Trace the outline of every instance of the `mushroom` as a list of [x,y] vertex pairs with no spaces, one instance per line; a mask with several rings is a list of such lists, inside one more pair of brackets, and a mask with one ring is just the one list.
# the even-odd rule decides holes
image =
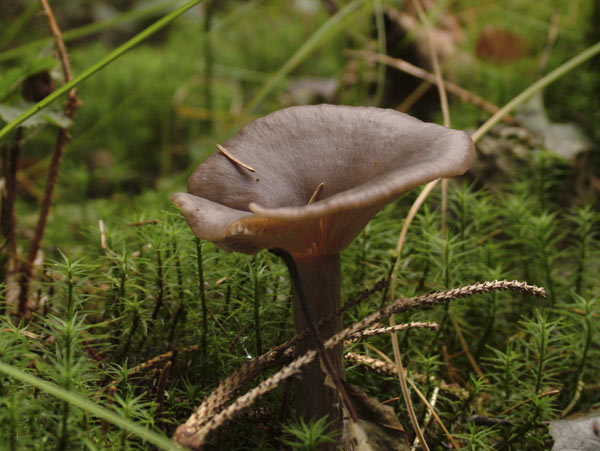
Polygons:
[[[315,105],[286,108],[258,119],[241,129],[239,133],[223,145],[220,152],[208,157],[188,179],[188,193],[175,193],[171,199],[181,210],[191,229],[198,238],[212,241],[225,250],[252,253],[265,249],[282,249],[291,255],[298,271],[310,314],[317,322],[340,308],[340,252],[347,247],[379,210],[414,187],[438,178],[449,177],[465,173],[474,157],[474,145],[466,133],[421,121],[398,111],[368,107]],[[341,424],[342,408],[338,392],[328,383],[318,361],[305,368],[296,386],[297,411],[306,419],[329,415],[329,419]],[[309,326],[301,308],[297,287],[292,283],[295,329],[298,334]],[[342,329],[342,319],[338,316],[318,330],[324,340]],[[344,380],[342,348],[339,346],[330,352],[330,359],[339,377]],[[309,337],[297,345],[296,352],[300,356],[315,345]]]

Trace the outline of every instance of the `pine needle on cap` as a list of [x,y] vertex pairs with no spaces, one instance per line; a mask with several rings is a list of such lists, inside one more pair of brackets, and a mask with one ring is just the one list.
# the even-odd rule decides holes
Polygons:
[[219,144],[216,145],[220,152],[233,162],[248,170],[252,172],[256,172],[255,169],[248,165],[244,163],[236,157],[233,155],[222,146]]
[[320,183],[316,188],[308,202],[307,205],[309,205],[313,203],[322,190],[324,186],[324,183]]

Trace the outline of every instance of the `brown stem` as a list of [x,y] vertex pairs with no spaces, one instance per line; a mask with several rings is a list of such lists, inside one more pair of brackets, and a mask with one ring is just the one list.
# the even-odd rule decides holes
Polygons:
[[[413,65],[401,59],[393,58],[389,56],[367,51],[349,51],[348,54],[362,57],[371,61],[382,63],[418,78],[422,79],[433,85],[437,84],[435,75],[419,67]],[[477,95],[451,82],[444,81],[445,88],[448,92],[453,94],[462,100],[470,103],[494,115],[499,109],[497,106]],[[514,118],[507,114],[503,119],[505,122],[514,123]]]
[[[0,163],[2,167],[2,172],[1,177],[5,182],[4,188],[0,188],[0,230],[2,239],[0,239],[0,284],[6,282],[6,279],[10,260],[14,258],[14,254],[16,246],[16,220],[14,210],[14,206],[16,194],[16,176],[21,142],[23,135],[23,128],[19,127],[14,135],[13,144],[9,147],[3,147],[0,151]],[[0,308],[0,313],[4,311],[4,304]]]
[[[294,258],[305,295],[309,316],[317,320],[339,310],[341,303],[340,288],[341,276],[340,255],[332,255],[313,258]],[[332,385],[335,381],[326,382],[327,375],[318,360],[303,368],[300,379],[296,384],[296,400],[298,413],[306,420],[315,419],[328,415],[328,420],[333,422],[335,428],[341,431],[342,423],[342,400],[336,388]],[[310,324],[303,311],[298,290],[296,286],[292,284],[294,319],[295,330],[297,334],[309,328]],[[343,359],[342,345],[340,344],[328,352],[333,370],[338,379],[344,380]],[[342,330],[342,318],[338,316],[328,323],[324,324],[319,330],[320,337],[325,340]],[[314,338],[309,336],[298,342],[295,350],[296,356],[302,356],[310,349],[315,347]]]
[[[67,129],[61,128],[58,134],[56,143],[53,151],[40,212],[34,236],[29,249],[27,260],[21,267],[19,302],[18,311],[19,315],[25,317],[29,315],[27,303],[29,288],[33,267],[33,263],[39,250],[44,233],[51,204],[60,164],[69,135]],[[50,29],[56,44],[63,70],[65,82],[69,82],[72,78],[69,61],[59,27],[47,0],[39,0],[47,16]],[[65,116],[71,118],[78,105],[78,101],[75,90],[71,89],[67,96],[67,104],[65,108]]]

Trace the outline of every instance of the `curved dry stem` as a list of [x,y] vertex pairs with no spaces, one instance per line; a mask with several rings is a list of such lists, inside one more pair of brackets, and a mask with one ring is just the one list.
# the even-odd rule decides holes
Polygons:
[[[209,433],[237,415],[267,393],[277,387],[281,382],[297,373],[306,365],[314,361],[318,354],[316,350],[310,350],[277,373],[270,377],[222,410],[214,407],[223,405],[221,398],[228,394],[227,385],[223,383],[209,396],[210,402],[205,401],[195,411],[186,422],[177,428],[174,438],[181,444],[195,448],[201,447]],[[542,288],[522,282],[521,281],[488,281],[454,289],[411,298],[399,298],[389,305],[382,308],[326,340],[325,346],[328,350],[339,345],[354,335],[382,318],[414,308],[429,308],[437,304],[456,299],[496,290],[512,290],[531,294],[545,298],[547,292]],[[285,344],[274,348],[273,352],[281,352]],[[238,383],[240,379],[236,378],[232,383]],[[255,370],[256,366],[248,364]],[[263,359],[268,360],[268,356]]]

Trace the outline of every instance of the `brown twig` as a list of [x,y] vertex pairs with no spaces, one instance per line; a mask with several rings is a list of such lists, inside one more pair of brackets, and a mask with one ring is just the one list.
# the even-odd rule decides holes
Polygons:
[[[402,368],[401,370],[404,374],[404,378],[411,386],[415,393],[419,396],[436,420],[448,438],[452,443],[455,449],[461,449],[460,445],[456,442],[435,411],[433,406],[428,401],[414,382],[407,377],[407,371]],[[372,350],[382,357],[389,365],[397,367],[391,359],[381,351],[373,346],[366,345]],[[422,433],[415,436],[415,444],[421,443],[421,447],[424,449],[428,449],[428,445],[422,440]]]
[[561,389],[553,389],[522,401],[501,412],[499,416],[502,416],[515,409],[536,399],[542,398],[548,396],[557,394],[561,392]]
[[471,353],[464,337],[456,316],[452,310],[449,310],[449,315],[454,329],[457,335],[460,342],[462,348],[471,366],[475,373],[481,378],[488,380],[485,376],[477,363]]
[[427,81],[422,81],[409,95],[405,97],[403,101],[396,108],[397,110],[405,113],[409,111],[412,106],[418,102],[421,97],[427,93],[427,92],[433,85]]
[[316,188],[312,195],[307,204],[308,205],[312,204],[316,199],[320,193],[324,186],[324,183],[320,183]]
[[[54,189],[58,175],[60,163],[66,145],[69,139],[69,135],[67,129],[61,128],[58,133],[57,140],[53,152],[46,182],[46,186],[34,237],[29,248],[27,263],[21,266],[19,302],[18,310],[19,316],[28,317],[29,313],[27,304],[30,280],[32,275],[33,263],[39,250],[44,233],[52,201]],[[72,78],[69,60],[59,27],[50,6],[46,0],[39,0],[47,17],[50,29],[56,44],[63,71],[65,83],[69,82]],[[71,118],[79,102],[74,88],[67,93],[67,101],[64,114],[67,118]]]
[[560,15],[555,11],[552,16],[550,28],[548,33],[546,45],[540,59],[538,66],[538,70],[541,74],[543,72],[546,66],[555,43],[558,36],[559,28],[559,23]]
[[164,396],[166,388],[167,381],[171,371],[173,364],[173,360],[168,360],[165,364],[162,369],[160,375],[157,385],[157,389],[155,399],[157,405],[156,412],[156,423],[162,426],[162,422],[160,419],[162,413],[164,401]]
[[222,146],[219,144],[217,144],[217,147],[222,154],[228,158],[228,159],[242,167],[252,172],[255,172],[255,169],[248,165],[244,163],[228,151]]
[[[298,373],[302,367],[314,361],[318,354],[316,350],[309,351],[263,381],[257,386],[238,398],[230,406],[224,407],[241,386],[277,361],[291,356],[290,345],[294,340],[290,340],[246,364],[236,372],[226,378],[195,410],[185,423],[178,427],[174,437],[177,442],[193,448],[201,447],[208,434],[235,416],[288,378]],[[543,288],[516,281],[494,281],[478,283],[454,289],[411,298],[401,298],[364,318],[326,340],[324,348],[331,349],[382,318],[414,308],[429,308],[437,304],[460,298],[491,291],[508,289],[528,293],[545,298],[546,294]]]
[[[14,261],[16,245],[16,219],[14,208],[16,193],[16,176],[20,151],[20,146],[23,135],[23,128],[19,127],[14,134],[13,143],[10,147],[2,147],[0,150],[0,163],[2,167],[2,178],[4,185],[0,190],[0,231],[3,238],[0,242],[0,284],[6,283],[11,260]],[[0,305],[0,313],[4,312],[6,306]]]
[[[358,354],[353,352],[349,352],[344,355],[344,359],[366,367],[374,372],[387,377],[398,377],[398,372],[397,367],[393,363],[368,356]],[[454,384],[448,384],[443,380],[439,380],[430,375],[429,380],[438,384],[440,389],[454,394],[462,399],[466,399],[469,395],[467,391]],[[414,379],[424,383],[428,378],[423,374],[412,372],[411,374]],[[384,403],[399,401],[399,396],[385,402]]]
[[359,341],[365,338],[373,336],[380,335],[388,333],[397,332],[409,329],[416,328],[423,328],[431,330],[439,330],[439,325],[434,322],[412,322],[410,323],[400,324],[393,326],[379,328],[366,330],[358,332],[352,336],[349,341],[354,342]]
[[[435,85],[436,81],[435,75],[427,71],[404,60],[365,50],[359,51],[347,51],[348,54],[361,57],[374,62],[379,62],[426,81],[428,84]],[[480,96],[465,89],[454,83],[444,80],[444,84],[447,91],[463,101],[468,102],[494,115],[500,108]],[[514,123],[514,118],[507,114],[502,120],[508,123]]]

